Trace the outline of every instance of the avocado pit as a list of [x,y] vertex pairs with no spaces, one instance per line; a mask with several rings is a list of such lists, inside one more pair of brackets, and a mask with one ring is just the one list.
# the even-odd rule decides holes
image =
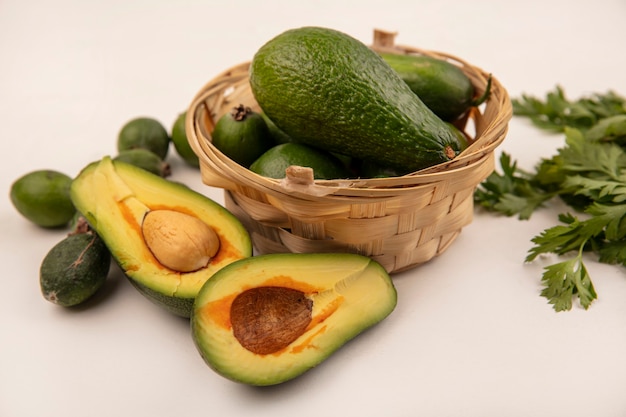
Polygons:
[[307,328],[312,319],[312,311],[313,301],[301,291],[283,287],[256,287],[240,293],[232,302],[230,316],[234,336],[244,348],[254,353],[262,355],[274,353],[286,347],[300,336]]
[[213,229],[201,220],[196,217],[180,212],[172,210],[153,210],[146,213],[142,223],[142,232],[146,244],[159,263],[173,270],[181,272],[191,272],[206,267],[219,250],[220,246],[219,237]]

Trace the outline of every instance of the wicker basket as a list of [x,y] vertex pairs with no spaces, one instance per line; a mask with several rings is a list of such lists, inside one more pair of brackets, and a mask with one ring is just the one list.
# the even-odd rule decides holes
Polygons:
[[[238,217],[250,232],[257,253],[298,252],[349,252],[362,254],[377,260],[390,273],[404,270],[426,262],[445,251],[472,218],[474,189],[494,170],[494,150],[505,137],[512,112],[509,96],[497,79],[492,78],[491,97],[481,106],[473,109],[457,124],[471,139],[471,145],[454,160],[401,177],[345,180],[312,180],[309,172],[297,169],[282,180],[262,177],[242,167],[225,156],[211,144],[211,133],[216,120],[238,104],[244,104],[256,110],[260,110],[251,92],[248,79],[249,63],[244,63],[225,71],[206,84],[195,97],[188,110],[186,124],[188,141],[199,158],[203,184],[225,189],[225,207]],[[459,66],[468,75],[479,95],[484,92],[489,75],[478,68],[448,54],[394,45],[395,34],[375,29],[372,49],[403,54],[423,54],[445,59]]]

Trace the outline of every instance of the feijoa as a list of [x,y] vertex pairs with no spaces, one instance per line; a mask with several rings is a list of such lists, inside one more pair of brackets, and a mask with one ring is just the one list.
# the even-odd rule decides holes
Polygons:
[[176,119],[172,128],[171,139],[177,153],[188,165],[195,167],[199,167],[199,159],[189,144],[185,128],[186,112],[182,112]]
[[111,258],[110,252],[96,233],[91,230],[85,233],[70,234],[54,246],[48,253],[43,260],[40,267],[40,285],[42,294],[47,301],[66,307],[77,305],[89,299],[104,283],[107,277],[110,266]]
[[154,153],[164,161],[168,153],[170,140],[169,134],[165,128],[158,120],[148,117],[138,117],[127,122],[121,129],[118,134],[117,148],[119,153],[125,150],[139,148],[146,149]]
[[165,178],[171,174],[171,168],[169,164],[161,159],[157,154],[145,149],[137,148],[135,149],[130,149],[122,151],[113,159],[115,160],[125,162],[143,169],[154,174]]
[[264,118],[259,113],[255,112],[249,107],[242,105],[238,105],[232,109],[231,113],[226,113],[218,120],[212,133],[212,142],[214,146],[231,159],[244,167],[248,167],[253,162],[274,144],[266,123]]
[[76,211],[70,197],[69,192],[72,180],[68,175],[54,170],[38,170],[23,175],[12,184],[10,192],[10,198],[17,211],[27,219],[36,224],[43,227],[58,227],[66,225],[72,218]]
[[260,175],[272,178],[280,179],[286,176],[285,170],[290,166],[296,166],[309,167],[313,169],[315,179],[332,179],[347,178],[352,175],[347,169],[341,160],[329,152],[323,151],[303,144],[293,143],[284,143],[273,147],[267,151],[250,165],[250,170]]

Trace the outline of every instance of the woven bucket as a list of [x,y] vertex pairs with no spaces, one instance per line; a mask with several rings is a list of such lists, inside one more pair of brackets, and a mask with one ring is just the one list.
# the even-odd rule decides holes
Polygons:
[[[444,252],[472,219],[474,189],[494,170],[494,150],[505,138],[512,110],[507,92],[493,76],[491,82],[491,93],[486,103],[470,111],[464,118],[456,123],[470,138],[470,146],[451,161],[399,177],[367,179],[329,180],[313,180],[309,169],[294,167],[282,181],[260,176],[232,161],[211,144],[211,133],[218,118],[241,103],[260,112],[249,86],[247,62],[228,69],[206,84],[192,101],[187,113],[186,127],[189,143],[199,158],[202,180],[206,185],[224,189],[225,207],[241,220],[250,233],[257,253],[294,252],[298,253],[347,252],[362,254],[376,260],[390,273],[405,270],[426,262]],[[479,95],[485,91],[490,74],[462,60],[448,54],[393,44],[396,34],[375,30],[372,49],[403,54],[423,54],[448,60],[458,66],[468,75]]]

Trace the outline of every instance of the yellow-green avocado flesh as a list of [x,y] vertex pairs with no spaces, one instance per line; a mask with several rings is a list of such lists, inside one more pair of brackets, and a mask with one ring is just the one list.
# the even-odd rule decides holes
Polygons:
[[[71,198],[78,211],[83,215],[105,243],[116,261],[134,286],[149,299],[177,315],[189,318],[194,300],[202,285],[220,269],[235,261],[252,255],[252,247],[249,235],[240,222],[221,205],[181,184],[171,182],[132,165],[106,157],[85,167],[74,180],[71,187]],[[206,267],[190,272],[179,272],[162,265],[155,257],[147,245],[142,233],[142,223],[147,211],[164,209],[176,211],[198,218],[212,228],[219,238],[220,244],[219,250]]]
[[[397,302],[397,294],[390,277],[381,265],[364,256],[352,254],[302,254],[284,253],[257,256],[235,262],[221,270],[203,286],[195,302],[191,320],[193,338],[201,355],[209,366],[224,377],[244,384],[260,386],[279,384],[296,377],[317,365],[355,336],[384,319],[394,310]],[[303,330],[296,335],[294,340],[279,349],[263,354],[256,353],[245,347],[235,335],[235,305],[237,298],[256,289],[280,289],[295,290],[310,307],[310,319]],[[261,303],[251,303],[250,317],[266,314],[258,307]],[[285,309],[287,316],[292,313],[294,309]],[[288,322],[291,317],[284,317],[280,322]]]

